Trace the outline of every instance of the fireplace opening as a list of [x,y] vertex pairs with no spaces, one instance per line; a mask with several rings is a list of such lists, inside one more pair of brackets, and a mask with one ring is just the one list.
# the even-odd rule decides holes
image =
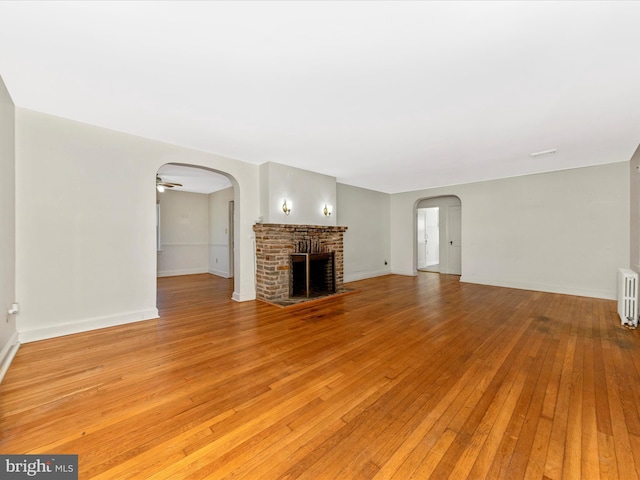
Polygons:
[[326,252],[324,253],[297,253],[291,254],[291,266],[290,270],[291,274],[290,283],[290,297],[304,297],[309,298],[321,296],[336,292],[334,252]]

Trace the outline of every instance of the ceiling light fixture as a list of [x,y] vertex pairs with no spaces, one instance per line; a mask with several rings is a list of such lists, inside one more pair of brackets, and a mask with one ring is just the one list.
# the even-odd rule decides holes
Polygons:
[[163,181],[161,177],[158,175],[156,175],[156,186],[158,191],[162,193],[167,188],[182,187],[183,185],[179,183],[169,182]]
[[530,157],[535,158],[543,156],[555,154],[557,151],[557,149],[553,148],[555,149],[551,149],[537,152],[533,153],[530,154]]

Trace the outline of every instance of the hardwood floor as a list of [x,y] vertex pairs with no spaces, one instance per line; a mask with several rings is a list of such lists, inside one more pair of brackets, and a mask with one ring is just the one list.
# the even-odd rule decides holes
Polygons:
[[615,302],[459,283],[457,277],[425,273],[414,277],[388,276],[349,284],[357,293],[291,310],[256,302],[232,303],[230,281],[207,275],[160,278],[158,296],[160,319],[22,345],[0,388],[0,453],[78,453],[81,479],[189,479],[212,478],[279,479],[579,479],[609,478],[626,480],[640,477],[640,342],[637,331],[620,327]]

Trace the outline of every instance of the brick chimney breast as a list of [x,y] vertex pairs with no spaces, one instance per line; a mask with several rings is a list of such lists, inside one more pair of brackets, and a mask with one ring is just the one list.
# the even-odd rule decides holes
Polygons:
[[342,291],[344,280],[344,265],[343,236],[348,227],[344,226],[323,226],[279,224],[256,224],[252,227],[255,233],[256,251],[256,297],[265,301],[276,302],[288,299],[290,292],[290,271],[291,253],[328,253],[333,252],[334,256],[335,291]]

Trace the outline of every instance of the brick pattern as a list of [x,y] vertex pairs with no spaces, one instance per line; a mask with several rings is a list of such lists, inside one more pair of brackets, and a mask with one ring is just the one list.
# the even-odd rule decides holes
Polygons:
[[344,264],[343,237],[347,227],[339,226],[290,225],[285,224],[256,224],[252,227],[255,233],[256,251],[256,294],[257,298],[269,301],[281,301],[289,298],[289,288],[291,271],[290,256],[293,253],[307,252],[312,253],[334,252],[336,291],[342,291],[344,280]]

